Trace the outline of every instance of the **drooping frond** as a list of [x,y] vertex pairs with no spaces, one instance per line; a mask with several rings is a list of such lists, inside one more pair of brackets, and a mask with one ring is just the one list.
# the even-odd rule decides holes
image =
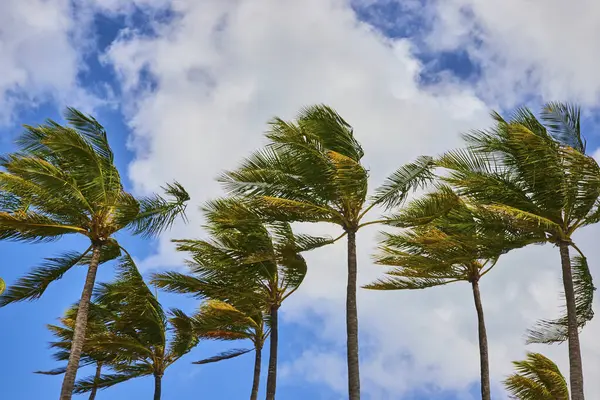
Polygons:
[[417,188],[421,188],[432,181],[434,177],[433,170],[435,166],[435,160],[430,157],[424,156],[419,158],[414,162],[404,165],[387,178],[383,185],[377,189],[371,202],[381,205],[387,209],[393,208],[402,204],[406,199],[409,193]]
[[201,360],[192,363],[199,365],[217,362],[224,360],[231,359],[253,351],[251,347],[250,349],[235,349],[226,351],[214,356]]
[[0,297],[0,308],[10,303],[28,300],[35,300],[40,298],[50,284],[59,279],[69,270],[80,262],[90,249],[89,248],[84,253],[70,252],[54,258],[48,258],[42,266],[35,268],[27,275],[21,278],[4,293]]
[[5,281],[1,278],[0,279],[0,294],[1,296],[4,291],[5,291],[6,287]]
[[566,381],[556,365],[550,360],[541,354],[537,353],[528,353],[526,360],[514,362],[516,373],[508,377],[504,382],[505,387],[514,399],[523,400],[569,400],[569,393]]
[[[592,278],[586,258],[578,256],[572,258],[571,265],[575,298],[577,321],[579,328],[581,328],[594,317],[593,305],[593,297],[595,289]],[[568,319],[566,313],[559,318],[554,320],[540,320],[533,329],[528,330],[527,343],[541,343],[545,344],[560,343],[568,340]]]

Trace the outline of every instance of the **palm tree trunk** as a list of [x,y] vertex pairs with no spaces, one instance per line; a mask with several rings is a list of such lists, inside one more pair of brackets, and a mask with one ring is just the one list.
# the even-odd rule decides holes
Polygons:
[[155,385],[154,396],[153,400],[160,400],[161,398],[162,384],[162,375],[156,374],[154,374],[155,381]]
[[357,276],[356,241],[356,232],[348,229],[348,274],[346,306],[347,344],[348,380],[349,400],[360,400],[359,352],[358,339],[358,323],[356,294]]
[[82,294],[79,303],[71,349],[66,371],[64,377],[61,391],[60,400],[71,400],[73,390],[82,350],[85,339],[89,306],[100,258],[100,246],[94,245],[92,249],[92,254]]
[[271,330],[270,335],[270,349],[268,370],[267,383],[267,389],[266,400],[275,400],[276,386],[277,364],[278,338],[278,305],[271,306],[270,315]]
[[491,400],[489,368],[489,361],[487,337],[484,316],[484,312],[481,299],[478,280],[472,280],[472,287],[475,305],[477,313],[478,321],[479,346],[480,352],[480,370],[481,388],[482,400]]
[[571,400],[584,400],[583,371],[581,353],[579,339],[575,297],[572,276],[571,264],[569,252],[569,243],[560,241],[559,246],[561,258],[563,283],[567,309],[568,325],[568,338],[569,356],[570,374]]
[[260,381],[260,377],[262,357],[262,344],[256,345],[255,350],[255,360],[254,369],[253,382],[250,400],[258,400],[258,394]]
[[89,400],[95,400],[98,387],[97,386],[101,376],[102,364],[101,362],[98,362],[94,379],[94,384],[90,393],[90,395]]

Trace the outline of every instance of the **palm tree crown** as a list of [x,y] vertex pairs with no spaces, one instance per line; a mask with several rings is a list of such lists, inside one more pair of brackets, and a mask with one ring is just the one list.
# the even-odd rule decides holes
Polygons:
[[[505,217],[512,219],[512,223],[541,237],[540,243],[551,243],[559,247],[565,293],[567,316],[549,324],[543,323],[538,326],[544,330],[533,336],[534,340],[546,342],[569,340],[570,372],[573,400],[584,400],[583,373],[578,333],[578,328],[591,318],[590,307],[578,307],[573,282],[573,268],[568,249],[573,247],[582,257],[578,260],[585,261],[583,254],[573,241],[573,233],[583,227],[600,221],[600,168],[594,158],[585,154],[585,141],[581,134],[580,113],[578,108],[566,104],[550,103],[543,108],[541,123],[528,108],[518,109],[509,121],[494,113],[496,125],[492,130],[473,132],[465,136],[469,146],[467,150],[449,152],[440,159],[438,165],[449,169],[449,174],[445,179],[463,195]],[[587,263],[581,261],[577,267],[581,271],[579,276],[588,278],[589,283],[580,287],[588,292],[580,296],[580,301],[590,301],[593,295],[593,289]]]
[[42,242],[56,240],[64,235],[79,234],[90,239],[90,246],[82,252],[70,252],[56,258],[48,259],[47,263],[35,269],[12,286],[0,297],[0,306],[19,301],[39,298],[51,282],[59,279],[74,266],[83,263],[89,264],[87,277],[79,304],[72,350],[63,384],[61,400],[70,400],[81,351],[84,342],[88,309],[98,266],[101,262],[118,257],[121,249],[112,236],[125,228],[133,233],[149,236],[157,234],[170,226],[178,215],[182,214],[189,196],[178,182],[167,186],[165,192],[171,199],[155,196],[136,198],[124,190],[104,128],[93,118],[71,108],[66,111],[67,127],[50,120],[38,127],[28,126],[17,142],[19,150],[0,159],[0,165],[5,168],[0,173],[0,238],[28,242]]

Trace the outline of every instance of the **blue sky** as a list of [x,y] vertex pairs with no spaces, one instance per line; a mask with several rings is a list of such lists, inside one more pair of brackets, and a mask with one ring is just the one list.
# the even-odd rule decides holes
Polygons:
[[[289,119],[303,105],[321,102],[331,104],[352,123],[367,152],[366,160],[375,184],[396,167],[421,154],[437,153],[460,144],[457,133],[487,126],[489,109],[509,110],[524,103],[534,108],[546,100],[574,100],[585,106],[588,149],[592,154],[600,143],[597,134],[600,50],[591,41],[600,25],[600,6],[590,6],[586,11],[567,9],[558,0],[547,6],[507,1],[500,5],[473,0],[424,1],[366,0],[308,0],[304,2],[264,0],[95,0],[83,3],[66,0],[8,0],[0,4],[0,115],[0,152],[9,152],[22,123],[37,124],[48,118],[58,119],[67,104],[92,112],[105,126],[128,189],[145,194],[176,177],[192,194],[189,225],[177,224],[171,233],[151,242],[123,235],[119,239],[138,260],[144,272],[181,267],[181,256],[173,251],[169,239],[203,236],[198,205],[222,192],[212,178],[261,144],[266,121],[275,114]],[[478,367],[474,313],[468,291],[458,285],[424,294],[360,294],[362,380],[366,399],[449,400],[477,399]],[[279,399],[343,399],[345,391],[343,304],[344,282],[343,245],[309,255],[309,275],[301,290],[284,306],[280,338]],[[482,287],[489,323],[493,385],[499,391],[499,381],[511,370],[510,361],[523,356],[522,332],[540,317],[553,317],[558,305],[557,255],[550,248],[526,250],[507,256],[493,281]],[[0,308],[2,355],[0,373],[3,396],[12,399],[51,399],[59,392],[61,378],[36,375],[32,371],[57,367],[46,344],[51,338],[44,325],[52,323],[80,296],[85,270],[74,270],[48,289],[41,300]],[[206,367],[189,363],[241,344],[206,343],[200,345],[165,373],[163,399],[198,398],[224,400],[247,398],[251,384],[252,354]],[[66,238],[54,244],[31,245],[0,242],[0,275],[10,284],[45,257],[86,246],[82,239]],[[120,400],[151,398],[152,379],[138,379],[101,392],[97,398]],[[591,323],[582,337],[588,376],[600,374],[599,324]],[[360,282],[367,283],[381,272],[369,262],[377,230],[367,230],[359,236]],[[193,310],[197,301],[163,293],[158,295],[165,306]],[[594,230],[581,235],[582,248],[600,256],[594,245]],[[100,269],[98,281],[110,281],[114,272],[108,264]],[[564,366],[565,348],[557,347],[547,352]],[[600,396],[600,383],[590,382],[589,396]],[[335,233],[330,227],[306,227],[312,232]],[[561,46],[560,55],[547,42]]]

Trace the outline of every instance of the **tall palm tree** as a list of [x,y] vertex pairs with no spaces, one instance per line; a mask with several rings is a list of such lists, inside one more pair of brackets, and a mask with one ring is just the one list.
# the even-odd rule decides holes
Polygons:
[[382,290],[401,290],[424,289],[462,281],[470,283],[478,319],[480,357],[481,391],[483,400],[491,400],[487,337],[483,307],[480,293],[479,282],[496,264],[501,254],[515,248],[524,246],[539,239],[508,224],[495,214],[475,205],[469,203],[455,194],[450,187],[441,184],[436,191],[411,202],[406,208],[389,219],[388,224],[403,227],[412,227],[399,233],[385,235],[376,258],[377,264],[396,267],[386,273],[386,277],[364,287],[369,289]]
[[[467,150],[451,152],[441,158],[439,165],[450,170],[445,180],[458,189],[459,194],[467,196],[488,209],[511,219],[523,229],[544,236],[540,242],[552,243],[559,248],[567,315],[549,324],[543,322],[539,327],[544,328],[533,339],[546,342],[560,341],[568,338],[572,400],[584,400],[583,373],[578,329],[594,315],[591,311],[593,286],[585,258],[573,240],[573,234],[580,228],[600,221],[600,168],[594,158],[585,154],[585,143],[580,130],[579,109],[570,105],[551,103],[543,108],[541,123],[528,108],[519,109],[508,121],[495,113],[496,126],[490,130],[473,132],[465,136],[469,146]],[[579,275],[589,280],[579,288],[587,291],[577,296],[574,291],[573,267],[583,270]],[[573,247],[581,256],[579,265],[573,265],[569,253]]]
[[423,182],[429,173],[426,167],[430,161],[426,158],[402,168],[392,175],[386,184],[376,191],[375,196],[368,199],[368,172],[361,162],[364,151],[354,136],[352,127],[332,109],[322,104],[302,109],[295,122],[287,122],[279,118],[270,121],[270,129],[266,136],[270,141],[267,146],[251,155],[237,170],[226,172],[220,179],[229,193],[250,197],[256,202],[266,217],[285,222],[325,222],[340,226],[347,237],[348,249],[348,275],[346,305],[348,380],[349,399],[356,400],[360,399],[360,386],[358,336],[358,322],[356,296],[357,264],[356,253],[356,235],[359,229],[377,221],[364,222],[367,212],[377,205],[390,206],[400,204],[411,187]]
[[278,330],[278,311],[283,301],[298,289],[306,274],[307,265],[300,253],[330,243],[330,239],[301,235],[294,235],[289,224],[284,222],[275,222],[271,224],[264,224],[255,212],[243,204],[242,199],[221,199],[208,204],[206,209],[209,222],[207,228],[212,237],[208,240],[176,240],[178,250],[191,253],[191,259],[188,263],[192,274],[188,275],[174,272],[155,275],[152,282],[161,288],[174,292],[191,294],[197,297],[214,299],[227,302],[242,310],[248,306],[261,307],[268,315],[268,322],[270,329],[270,350],[267,380],[267,400],[274,400],[276,389]]
[[[95,366],[95,378],[90,391],[89,400],[95,400],[103,366],[111,361],[114,357],[112,354],[100,351],[90,346],[96,337],[106,334],[109,328],[110,312],[100,305],[91,301],[89,311],[86,332],[86,341],[83,347],[79,367]],[[67,362],[69,358],[74,332],[76,316],[78,311],[76,304],[68,310],[63,317],[59,318],[59,325],[48,325],[48,328],[57,339],[49,344],[52,348],[57,349],[53,356],[55,360]],[[66,366],[47,371],[37,371],[36,373],[47,375],[60,375],[66,373]]]
[[[103,389],[136,378],[150,375],[154,377],[154,400],[161,400],[162,379],[167,368],[192,349],[198,342],[197,336],[191,335],[189,329],[180,329],[177,324],[171,327],[161,304],[144,281],[130,257],[126,255],[121,258],[118,267],[118,277],[114,282],[99,284],[95,296],[95,302],[105,309],[110,311],[106,331],[89,337],[87,344],[91,351],[109,355],[108,367],[114,372],[90,377],[76,381],[75,393],[84,393],[98,388]],[[169,340],[168,331],[174,329],[173,337]]]
[[565,379],[556,365],[552,361],[541,354],[537,353],[527,353],[526,360],[513,362],[517,372],[507,378],[504,382],[507,391],[511,394],[511,398],[521,400],[569,400],[569,390]]
[[59,279],[72,268],[85,260],[88,265],[88,271],[78,308],[72,348],[60,395],[61,400],[71,400],[73,387],[85,338],[88,309],[98,267],[103,259],[115,258],[120,252],[118,244],[112,237],[116,232],[127,229],[136,234],[152,236],[169,227],[178,215],[182,214],[189,196],[179,184],[167,185],[166,190],[169,200],[159,196],[136,198],[124,190],[104,128],[93,118],[70,107],[65,114],[69,126],[63,126],[51,120],[37,127],[29,126],[18,140],[18,151],[0,159],[0,165],[5,168],[0,174],[0,198],[2,205],[0,215],[0,238],[28,242],[45,242],[59,239],[67,234],[79,234],[89,239],[91,245],[82,252],[70,252],[48,261],[19,280],[0,297],[0,307],[17,301],[38,299],[52,281]]
[[260,383],[260,378],[263,346],[270,333],[270,329],[265,329],[265,322],[268,322],[268,314],[249,304],[251,311],[245,312],[228,303],[218,300],[208,300],[201,305],[199,312],[189,317],[179,310],[174,311],[176,316],[173,320],[181,326],[187,326],[193,328],[193,334],[202,339],[232,340],[245,339],[252,341],[253,347],[249,349],[237,349],[229,350],[209,358],[193,363],[201,365],[216,362],[237,357],[255,350],[254,372],[250,400],[257,400]]

